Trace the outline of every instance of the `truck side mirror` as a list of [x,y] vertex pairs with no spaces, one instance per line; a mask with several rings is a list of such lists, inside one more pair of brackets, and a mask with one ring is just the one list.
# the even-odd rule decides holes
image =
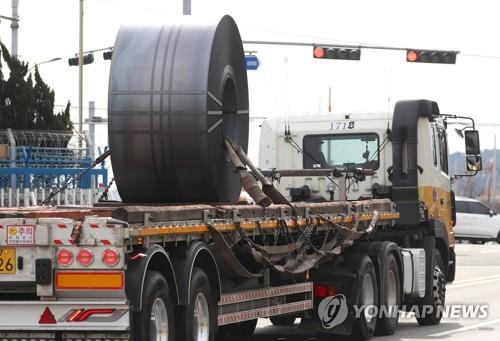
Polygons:
[[466,158],[467,171],[472,172],[478,172],[482,170],[482,159],[480,155],[467,155]]
[[466,155],[479,155],[480,151],[479,134],[477,130],[466,130],[464,133],[465,139],[465,143]]

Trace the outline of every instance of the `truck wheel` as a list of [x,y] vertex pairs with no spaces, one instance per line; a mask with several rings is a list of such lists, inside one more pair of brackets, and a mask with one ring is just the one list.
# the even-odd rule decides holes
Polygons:
[[399,315],[399,308],[401,305],[401,281],[399,267],[395,257],[392,253],[387,256],[387,272],[384,274],[380,274],[385,276],[385,289],[382,293],[384,300],[381,304],[383,304],[384,314],[380,315],[377,320],[376,331],[376,335],[393,335],[398,325]]
[[373,263],[368,256],[361,254],[351,254],[346,260],[346,265],[354,272],[358,274],[358,280],[357,284],[358,294],[358,300],[357,305],[366,307],[361,312],[360,316],[353,321],[351,340],[369,340],[374,334],[377,319],[377,317],[369,315],[374,313],[373,308],[378,306],[378,290],[377,279]]
[[173,341],[175,336],[174,329],[175,325],[173,308],[175,304],[168,285],[164,277],[159,272],[153,271],[147,271],[144,284],[142,312],[133,313],[133,341]]
[[500,230],[497,236],[496,241],[499,245],[500,243]]
[[269,318],[272,324],[276,326],[290,326],[294,325],[296,318],[295,316],[285,315],[281,316],[273,316]]
[[180,336],[179,340],[188,341],[213,341],[215,336],[216,323],[217,319],[217,305],[214,297],[212,293],[209,280],[205,272],[199,268],[194,268],[192,273],[189,297],[189,304],[186,306],[181,306],[179,309],[180,328],[179,332]]
[[[446,281],[444,269],[445,269],[443,261],[439,251],[436,248],[434,256],[434,260],[432,286],[432,302],[428,306],[420,307],[419,312],[421,316],[416,318],[419,325],[436,325],[440,323],[445,302],[446,285]],[[433,310],[429,312],[429,307]]]
[[218,328],[216,341],[224,340],[227,337],[249,337],[253,335],[255,331],[257,325],[258,319],[244,321],[239,323],[221,326]]

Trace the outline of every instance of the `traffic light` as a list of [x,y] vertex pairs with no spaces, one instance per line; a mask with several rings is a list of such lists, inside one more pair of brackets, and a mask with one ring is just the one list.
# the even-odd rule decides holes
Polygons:
[[112,58],[113,51],[105,51],[107,52],[103,52],[103,59],[106,60],[111,60]]
[[[94,57],[92,53],[83,56],[83,65],[85,65],[93,63],[94,59]],[[77,57],[73,58],[69,58],[68,61],[69,66],[78,66],[79,64],[79,58]]]
[[352,60],[360,60],[361,53],[361,49],[351,48],[339,48],[329,47],[317,46],[313,46],[313,54],[314,58],[321,59],[329,59]]
[[406,54],[406,58],[407,62],[429,63],[452,64],[456,64],[456,59],[457,51],[447,51],[425,50],[421,50],[407,49]]

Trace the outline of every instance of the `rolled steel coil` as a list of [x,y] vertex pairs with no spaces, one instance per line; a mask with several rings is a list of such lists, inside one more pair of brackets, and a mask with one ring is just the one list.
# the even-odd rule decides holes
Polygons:
[[238,198],[241,188],[238,175],[234,172],[225,151],[223,139],[225,135],[246,150],[248,142],[249,109],[248,102],[248,88],[243,47],[237,26],[231,16],[224,16],[218,24],[201,24],[188,18],[184,22],[154,27],[123,27],[119,31],[113,51],[109,87],[109,141],[113,171],[119,193],[123,201],[129,203],[176,203],[233,202]]

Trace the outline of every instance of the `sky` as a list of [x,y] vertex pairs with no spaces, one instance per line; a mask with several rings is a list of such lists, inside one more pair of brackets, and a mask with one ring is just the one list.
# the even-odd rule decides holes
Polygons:
[[[289,47],[246,45],[245,50],[256,52],[261,64],[257,71],[249,71],[250,111],[252,117],[270,117],[278,115],[297,115],[314,114],[328,111],[328,88],[332,88],[332,112],[376,112],[392,110],[396,100],[424,98],[438,101],[442,113],[472,115],[479,124],[482,148],[493,148],[493,135],[500,132],[500,110],[498,104],[500,85],[500,45],[498,41],[500,26],[498,1],[423,0],[419,1],[398,0],[394,1],[280,0],[192,0],[192,15],[216,20],[225,14],[232,14],[239,26],[243,40],[271,40],[319,43],[371,44],[460,51],[456,65],[406,63],[404,51],[363,50],[360,62],[312,59],[312,47]],[[69,99],[72,104],[72,119],[77,122],[78,104],[78,68],[68,66],[67,59],[74,56],[78,49],[78,0],[19,0],[20,29],[19,34],[19,53],[21,58],[32,65],[60,56],[61,61],[40,65],[39,69],[44,79],[56,91],[56,103],[61,109]],[[84,50],[93,50],[111,46],[121,25],[144,23],[166,23],[182,13],[182,0],[85,0],[84,39]],[[102,59],[102,53],[96,53],[94,63],[84,67],[84,116],[87,111],[88,101],[95,101],[98,116],[107,116],[107,91],[110,63]],[[0,23],[0,38],[8,47],[11,43],[10,23],[2,19]],[[0,0],[0,15],[11,16],[11,0]],[[100,126],[98,144],[106,145],[106,128]],[[460,150],[462,145],[452,138],[450,145],[452,151]],[[258,139],[255,124],[251,132],[251,139]],[[474,57],[470,55],[494,56],[495,58]]]

